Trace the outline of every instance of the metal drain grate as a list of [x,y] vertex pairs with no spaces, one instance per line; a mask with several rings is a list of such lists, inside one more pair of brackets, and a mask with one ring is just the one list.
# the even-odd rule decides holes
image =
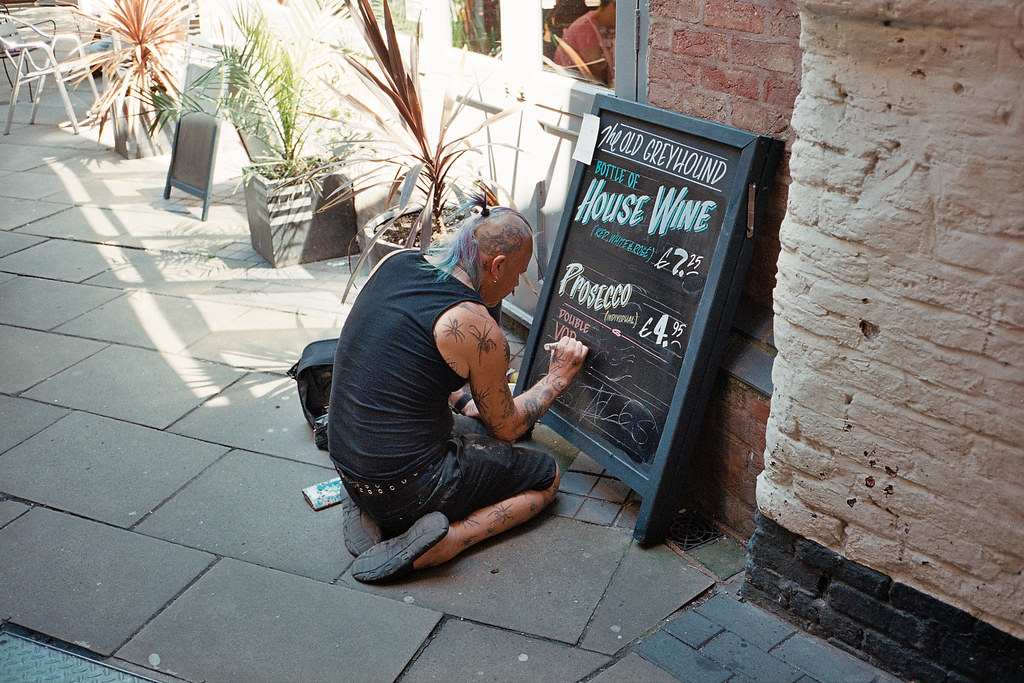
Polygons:
[[673,518],[668,535],[668,539],[675,543],[682,551],[692,550],[724,536],[712,525],[697,515],[687,510],[682,510]]
[[17,681],[24,683],[39,681],[87,681],[99,683],[157,683],[152,679],[139,677],[122,670],[113,668],[57,648],[5,631],[0,631],[0,681]]

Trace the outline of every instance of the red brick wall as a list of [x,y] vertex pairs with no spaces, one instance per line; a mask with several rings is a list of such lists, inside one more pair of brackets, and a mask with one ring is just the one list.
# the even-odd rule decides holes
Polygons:
[[760,304],[770,307],[779,250],[778,232],[785,209],[786,189],[789,183],[788,148],[793,136],[789,123],[800,81],[799,17],[793,0],[757,0],[750,2],[726,0],[651,0],[650,16],[649,101],[653,105],[785,140],[787,148],[745,286],[745,293]]
[[720,373],[714,389],[706,416],[692,458],[684,490],[684,500],[701,514],[713,520],[733,534],[744,539],[750,536],[756,527],[754,518],[756,477],[764,469],[765,427],[770,407],[769,398],[739,381]]
[[[793,137],[790,121],[801,78],[800,21],[794,0],[650,0],[649,102],[653,105],[785,140],[786,147],[744,287],[745,295],[764,306],[771,307],[780,246],[779,230],[785,211],[789,181],[789,150]],[[742,538],[754,531],[755,478],[762,469],[769,398],[737,381],[719,376],[693,459],[686,497],[701,511]]]

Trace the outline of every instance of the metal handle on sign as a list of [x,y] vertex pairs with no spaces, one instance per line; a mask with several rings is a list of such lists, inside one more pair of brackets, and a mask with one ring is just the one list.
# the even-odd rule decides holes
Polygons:
[[747,224],[746,237],[749,238],[753,236],[754,232],[755,208],[756,184],[753,183],[749,185],[748,191]]

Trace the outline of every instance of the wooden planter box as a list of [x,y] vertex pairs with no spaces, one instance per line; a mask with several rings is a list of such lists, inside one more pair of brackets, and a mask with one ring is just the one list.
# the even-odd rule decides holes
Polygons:
[[[354,241],[356,233],[355,210],[351,199],[337,203],[327,210],[319,210],[323,204],[321,193],[313,185],[306,183],[290,183],[286,180],[272,181],[257,173],[250,173],[245,184],[245,196],[252,246],[272,267],[281,267],[336,258],[359,250]],[[336,176],[330,176],[323,183],[323,195],[328,196],[342,181]]]

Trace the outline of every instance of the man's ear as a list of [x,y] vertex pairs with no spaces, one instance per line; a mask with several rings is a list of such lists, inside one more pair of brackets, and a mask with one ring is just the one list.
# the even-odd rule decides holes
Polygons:
[[504,271],[507,265],[507,256],[503,254],[498,254],[492,259],[489,270],[490,270],[494,278],[500,278]]

